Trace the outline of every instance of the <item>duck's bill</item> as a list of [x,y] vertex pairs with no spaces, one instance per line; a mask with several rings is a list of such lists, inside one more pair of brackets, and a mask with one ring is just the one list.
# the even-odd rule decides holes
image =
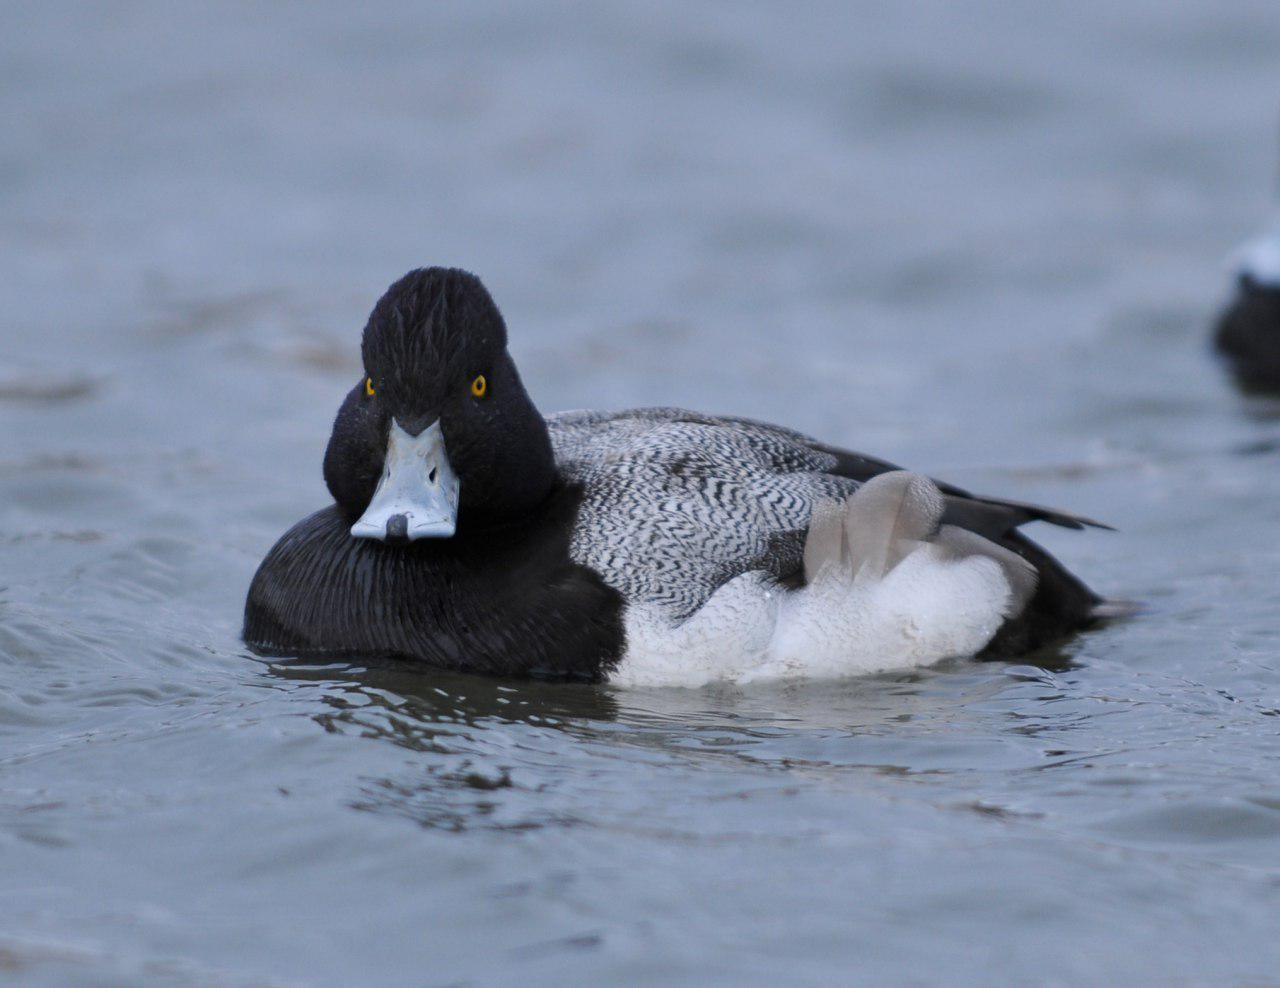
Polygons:
[[350,530],[354,537],[394,541],[452,537],[456,530],[460,482],[449,461],[439,420],[416,436],[411,435],[393,420],[390,427],[383,474],[367,509]]

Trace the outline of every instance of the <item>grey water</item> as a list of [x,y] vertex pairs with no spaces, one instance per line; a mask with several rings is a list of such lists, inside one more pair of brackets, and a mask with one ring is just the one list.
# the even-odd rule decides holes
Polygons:
[[[1230,284],[1223,258],[1270,216],[1276,169],[1280,11],[1273,2],[827,3],[470,3],[257,5],[6,3],[0,15],[0,983],[41,985],[417,985],[521,983],[1277,983],[1280,956],[1280,405],[1239,395],[1206,350],[1208,327]],[[312,666],[255,659],[238,640],[243,595],[257,563],[281,531],[327,501],[319,461],[340,396],[358,380],[362,320],[383,288],[408,268],[437,262],[475,269],[503,307],[524,379],[542,409],[672,404],[774,420],[979,490],[1090,514],[1119,532],[1031,531],[1103,593],[1144,601],[1146,612],[1017,663],[953,662],[908,676],[689,691],[495,681],[407,667]]]

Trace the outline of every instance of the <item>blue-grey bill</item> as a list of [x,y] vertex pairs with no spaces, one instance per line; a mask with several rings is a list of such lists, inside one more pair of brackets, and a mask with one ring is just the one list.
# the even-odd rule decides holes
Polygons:
[[439,420],[416,436],[412,436],[393,419],[390,427],[383,474],[367,509],[351,529],[352,536],[380,540],[393,539],[447,538],[455,535],[459,500],[460,482],[449,461]]

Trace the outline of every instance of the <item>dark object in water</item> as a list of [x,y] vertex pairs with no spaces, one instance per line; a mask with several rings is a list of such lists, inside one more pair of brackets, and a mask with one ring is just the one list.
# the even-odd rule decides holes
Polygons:
[[1249,271],[1239,275],[1235,297],[1218,318],[1214,338],[1215,347],[1226,360],[1239,385],[1247,391],[1280,394],[1280,286],[1259,281]]

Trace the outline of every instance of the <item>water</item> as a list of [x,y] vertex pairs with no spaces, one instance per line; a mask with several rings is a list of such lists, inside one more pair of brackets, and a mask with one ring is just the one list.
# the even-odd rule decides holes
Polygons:
[[[1207,324],[1227,285],[1221,259],[1270,215],[1280,15],[1272,4],[1075,3],[1008,4],[552,5],[223,6],[8,4],[0,33],[0,422],[0,981],[38,985],[866,982],[1272,982],[1280,960],[1280,488],[1278,407],[1239,397],[1206,351]],[[542,408],[671,403],[773,419],[980,489],[1108,519],[1121,533],[1033,532],[1103,592],[1146,600],[1148,613],[1017,665],[956,662],[915,676],[684,692],[499,682],[400,668],[314,667],[257,661],[237,641],[243,595],[255,565],[280,531],[326,501],[319,460],[340,395],[357,379],[357,334],[374,299],[401,272],[420,263],[458,263],[482,273],[508,317],[517,361]]]

